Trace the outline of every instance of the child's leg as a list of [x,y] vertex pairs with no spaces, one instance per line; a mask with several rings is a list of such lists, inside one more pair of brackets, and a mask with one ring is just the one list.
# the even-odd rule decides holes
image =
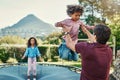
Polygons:
[[59,46],[58,50],[60,58],[68,60],[70,60],[69,53],[70,53],[70,49],[66,46],[66,44],[64,40],[60,46]]
[[28,69],[27,76],[30,76],[30,73],[32,69],[32,58],[28,58]]
[[72,58],[72,60],[77,61],[79,58],[78,53],[74,52],[71,50]]
[[32,66],[33,70],[33,74],[35,77],[37,73],[36,72],[36,58],[37,57],[33,58],[33,65]]

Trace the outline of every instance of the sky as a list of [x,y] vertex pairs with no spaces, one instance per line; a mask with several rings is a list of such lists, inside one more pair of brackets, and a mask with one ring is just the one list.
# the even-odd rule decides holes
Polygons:
[[66,6],[70,4],[79,4],[78,0],[0,0],[0,28],[7,27],[5,26],[10,26],[16,23],[21,19],[29,14],[33,14],[42,20],[46,22],[54,25],[55,22],[60,21],[68,17],[67,13],[66,12]]

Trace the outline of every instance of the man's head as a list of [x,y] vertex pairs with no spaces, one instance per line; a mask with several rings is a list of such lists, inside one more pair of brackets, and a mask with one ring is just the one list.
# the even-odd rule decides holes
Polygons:
[[111,33],[111,32],[110,28],[105,25],[101,24],[97,25],[96,24],[94,31],[94,33],[96,37],[96,41],[101,44],[107,44],[105,43],[109,40]]

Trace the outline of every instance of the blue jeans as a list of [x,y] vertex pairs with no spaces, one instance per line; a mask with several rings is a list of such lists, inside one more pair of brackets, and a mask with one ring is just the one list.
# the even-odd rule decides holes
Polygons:
[[73,51],[66,46],[66,42],[64,40],[60,46],[59,46],[58,50],[60,58],[67,60],[72,60],[77,61],[78,59],[79,58],[77,53]]

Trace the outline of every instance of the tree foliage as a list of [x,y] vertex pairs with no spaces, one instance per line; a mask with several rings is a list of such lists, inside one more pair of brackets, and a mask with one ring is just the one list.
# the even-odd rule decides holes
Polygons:
[[120,49],[120,25],[116,24],[112,24],[108,25],[110,26],[112,33],[112,35],[116,36],[116,48],[119,49]]
[[114,23],[119,23],[120,21],[120,10],[119,12],[120,6],[120,1],[118,0],[79,0],[80,4],[84,6],[85,7],[85,11],[87,11],[91,13],[92,13],[93,16],[95,11],[96,12],[100,14],[101,14],[102,17],[105,17],[109,20]]
[[5,36],[0,39],[0,44],[25,44],[26,42],[26,40],[18,36]]
[[[85,11],[85,12],[89,12],[90,14],[87,15],[86,23],[90,24],[96,22],[96,19],[93,17],[96,16],[98,14],[100,14],[103,19],[105,18],[109,21],[108,24],[110,27],[112,32],[112,36],[113,34],[116,38],[116,41],[117,49],[120,49],[120,9],[119,11],[120,7],[120,0],[79,0],[80,4],[84,7]],[[105,20],[104,21],[105,23]]]
[[44,44],[60,44],[62,36],[62,33],[58,32],[54,32],[49,35],[48,36],[44,42]]

